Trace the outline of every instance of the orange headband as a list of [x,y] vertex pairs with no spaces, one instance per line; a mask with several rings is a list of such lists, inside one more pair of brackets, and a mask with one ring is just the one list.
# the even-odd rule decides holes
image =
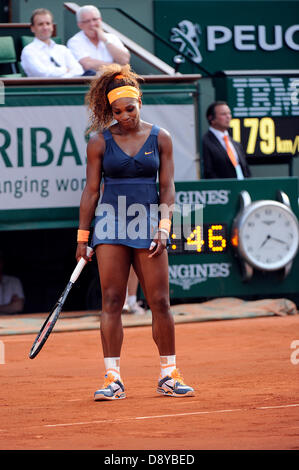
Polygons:
[[138,99],[140,95],[139,91],[136,87],[130,86],[121,86],[110,91],[107,96],[109,101],[110,105],[117,99],[125,97],[134,98]]

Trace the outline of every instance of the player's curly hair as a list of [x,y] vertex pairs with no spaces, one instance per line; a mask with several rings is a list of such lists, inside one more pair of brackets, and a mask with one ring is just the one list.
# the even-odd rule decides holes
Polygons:
[[[124,66],[117,64],[112,64],[106,67],[99,77],[94,79],[91,83],[90,89],[86,95],[85,100],[89,110],[89,120],[90,124],[87,133],[93,132],[98,132],[110,126],[114,119],[113,116],[112,109],[107,97],[108,93],[115,88],[128,85],[136,87],[138,89],[141,97],[139,82],[143,80],[140,76],[133,72],[129,64]],[[122,75],[124,78],[114,78],[118,75]]]

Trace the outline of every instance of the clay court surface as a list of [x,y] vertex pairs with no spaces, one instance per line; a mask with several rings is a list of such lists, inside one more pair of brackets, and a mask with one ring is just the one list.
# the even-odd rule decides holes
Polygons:
[[[164,397],[156,393],[159,365],[158,353],[151,337],[151,326],[126,327],[121,368],[127,392],[127,399],[111,402],[93,402],[93,392],[103,384],[103,364],[99,331],[53,332],[40,354],[31,361],[28,356],[35,334],[0,336],[5,348],[5,362],[0,364],[1,384],[0,449],[12,450],[82,449],[91,450],[140,450],[261,449],[299,449],[299,357],[299,315],[245,319],[178,324],[176,328],[178,365],[186,382],[195,388],[196,396],[183,399]],[[297,339],[297,351],[290,346]]]

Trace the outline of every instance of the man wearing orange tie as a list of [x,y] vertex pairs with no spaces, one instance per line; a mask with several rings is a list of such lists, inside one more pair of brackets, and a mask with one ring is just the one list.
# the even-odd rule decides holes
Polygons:
[[216,101],[209,106],[206,113],[207,119],[210,125],[209,130],[203,137],[203,178],[208,179],[215,179],[230,178],[243,179],[252,176],[242,146],[231,138],[228,133],[229,125],[232,118],[230,109],[226,102],[222,101]]

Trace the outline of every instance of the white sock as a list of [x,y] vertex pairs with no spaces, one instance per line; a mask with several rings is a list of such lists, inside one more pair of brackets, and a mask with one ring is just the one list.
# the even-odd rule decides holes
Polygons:
[[135,295],[131,295],[127,297],[127,302],[130,307],[132,307],[134,304],[135,306],[135,304],[137,300],[137,296]]
[[120,379],[120,357],[106,357],[105,356],[104,361],[106,372],[106,374],[110,373],[114,375],[115,379]]
[[171,374],[176,368],[176,355],[172,355],[168,356],[160,356],[161,376],[161,378],[164,378],[166,376],[171,376]]

